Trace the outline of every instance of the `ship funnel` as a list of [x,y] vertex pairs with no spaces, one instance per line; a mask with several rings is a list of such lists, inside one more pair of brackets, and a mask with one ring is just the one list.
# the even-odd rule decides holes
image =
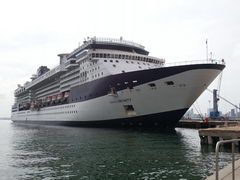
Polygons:
[[63,54],[58,54],[58,55],[60,58],[60,65],[65,63],[67,59],[67,56],[70,54],[65,53]]

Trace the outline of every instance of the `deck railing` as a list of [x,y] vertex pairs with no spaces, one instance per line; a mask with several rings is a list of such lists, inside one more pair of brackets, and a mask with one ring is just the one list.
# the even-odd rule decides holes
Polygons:
[[188,65],[203,64],[220,64],[225,65],[225,61],[223,59],[221,60],[210,59],[208,60],[198,60],[186,61],[176,62],[170,63],[166,63],[162,66],[164,67],[179,66],[184,65]]
[[137,47],[142,49],[146,48],[144,46],[139,44],[132,41],[124,40],[122,38],[118,39],[114,38],[104,38],[98,37],[100,38],[94,38],[92,39],[98,41],[96,42],[110,43],[114,43],[128,45]]

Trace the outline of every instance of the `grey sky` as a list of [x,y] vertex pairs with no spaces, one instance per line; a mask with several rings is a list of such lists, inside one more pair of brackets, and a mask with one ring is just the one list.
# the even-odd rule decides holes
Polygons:
[[[82,42],[84,38],[94,36],[119,38],[121,35],[125,39],[134,41],[142,44],[150,51],[150,55],[165,58],[167,62],[184,61],[205,59],[205,41],[208,37],[209,47],[209,52],[213,51],[213,57],[219,59],[224,58],[228,64],[224,71],[222,84],[221,95],[225,97],[236,104],[240,103],[239,90],[240,86],[238,76],[239,72],[240,46],[240,1],[236,0],[186,0],[182,1],[178,0],[92,0],[85,1],[77,0],[43,0],[39,1],[25,0],[20,1],[16,0],[2,1],[0,3],[0,80],[1,84],[0,93],[0,116],[10,116],[10,109],[13,102],[13,93],[18,84],[22,84],[27,81],[40,65],[46,65],[52,67],[58,64],[57,53],[69,52],[76,48],[79,42]],[[209,105],[208,100],[212,98],[210,93],[206,92],[197,100],[204,113]],[[225,112],[232,107],[221,101],[220,108]],[[211,88],[216,87],[216,83],[212,83]]]

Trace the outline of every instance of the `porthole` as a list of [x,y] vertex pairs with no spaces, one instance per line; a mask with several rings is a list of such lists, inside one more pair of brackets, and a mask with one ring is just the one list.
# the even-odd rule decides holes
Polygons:
[[113,67],[116,67],[115,63],[114,65],[113,63]]

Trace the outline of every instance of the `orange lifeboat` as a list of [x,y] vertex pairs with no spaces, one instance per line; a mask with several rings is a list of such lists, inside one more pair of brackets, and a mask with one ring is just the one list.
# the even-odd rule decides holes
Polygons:
[[49,102],[51,101],[52,97],[50,96],[48,96],[46,101]]
[[52,101],[55,101],[57,99],[57,95],[53,95],[55,96],[52,96]]
[[70,92],[68,91],[67,90],[64,94],[64,98],[65,98],[69,97]]
[[57,95],[57,100],[61,100],[63,96],[63,94],[61,93]]

